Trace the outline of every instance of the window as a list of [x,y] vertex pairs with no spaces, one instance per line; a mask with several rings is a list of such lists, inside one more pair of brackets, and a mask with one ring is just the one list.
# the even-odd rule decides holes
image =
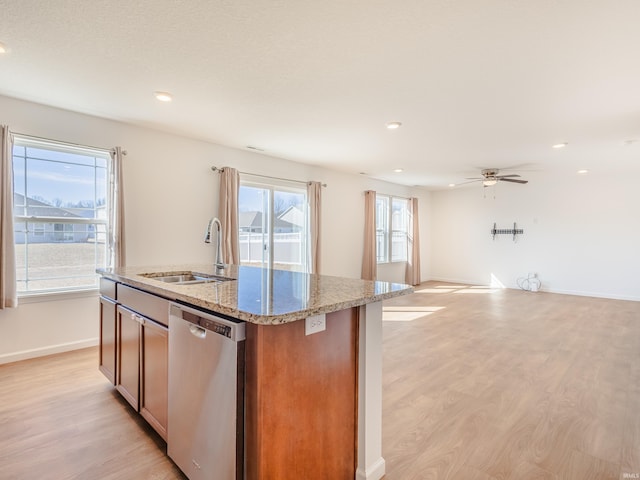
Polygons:
[[239,228],[240,260],[242,265],[250,265],[306,272],[308,263],[308,223],[306,190],[293,188],[243,182],[240,187],[239,196]]
[[95,288],[99,285],[96,268],[108,267],[108,188],[111,159],[108,151],[83,148],[66,144],[15,136],[13,152],[14,191],[14,221],[17,268],[17,285],[19,294],[25,294]]
[[408,240],[409,200],[405,199],[382,195],[376,195],[376,243],[377,263],[400,262],[407,262]]

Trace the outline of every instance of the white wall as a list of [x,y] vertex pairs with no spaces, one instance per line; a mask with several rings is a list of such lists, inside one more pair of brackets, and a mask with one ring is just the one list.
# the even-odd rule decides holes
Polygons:
[[[108,148],[119,145],[128,151],[124,163],[127,257],[128,265],[154,265],[214,261],[214,249],[202,242],[205,228],[210,217],[217,213],[218,175],[210,170],[211,166],[231,166],[245,172],[278,176],[301,181],[318,180],[329,185],[323,191],[322,258],[321,269],[324,274],[359,278],[360,274],[363,239],[364,190],[373,189],[381,193],[419,198],[424,231],[428,230],[429,192],[374,180],[358,175],[351,175],[179,136],[0,96],[0,123],[7,124],[15,132],[86,145]],[[24,304],[16,310],[0,311],[0,363],[27,356],[59,350],[66,344],[71,348],[97,340],[97,299],[74,298],[52,302]],[[404,270],[394,265],[381,268],[379,274],[381,280],[403,282]],[[429,258],[425,253],[422,257],[422,277],[429,278]],[[427,236],[425,232],[422,236],[423,251],[427,252]]]
[[[593,174],[582,176],[571,173],[554,177],[530,173],[528,185],[499,184],[493,197],[492,188],[487,188],[484,199],[481,187],[432,192],[431,277],[438,280],[484,284],[490,283],[492,275],[507,287],[517,288],[516,279],[537,271],[544,290],[561,293],[640,300],[640,285],[637,275],[640,270],[640,218],[637,212],[640,196],[636,178],[632,176]],[[525,230],[515,243],[508,235],[497,236],[494,241],[489,233],[495,221],[498,228],[511,228],[514,222]]]

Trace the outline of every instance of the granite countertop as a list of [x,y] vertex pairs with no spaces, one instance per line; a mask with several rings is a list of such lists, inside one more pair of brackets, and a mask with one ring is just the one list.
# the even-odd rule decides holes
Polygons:
[[[222,272],[216,272],[213,265],[198,264],[194,265],[140,267],[127,267],[115,269],[101,269],[97,272],[105,277],[166,298],[202,308],[256,324],[282,324],[302,319],[310,316],[328,313],[411,293],[413,288],[407,285],[377,281],[373,281],[244,266],[229,266]],[[145,274],[166,274],[195,272],[234,279],[229,281],[184,285],[171,284],[143,276]]]

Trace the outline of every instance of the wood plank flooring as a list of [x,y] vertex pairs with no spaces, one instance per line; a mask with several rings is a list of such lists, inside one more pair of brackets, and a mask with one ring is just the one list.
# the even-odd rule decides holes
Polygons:
[[166,444],[131,408],[97,369],[98,361],[97,347],[0,366],[0,480],[92,480],[96,479],[123,480],[145,479],[154,480],[187,479],[166,455]]
[[465,286],[431,282],[418,287],[415,294],[384,303],[384,339],[383,454],[387,462],[386,480],[433,479],[539,479],[568,480],[640,478],[640,302],[633,302]]
[[[640,478],[640,302],[630,302],[429,282],[417,288],[415,294],[384,302],[384,341],[383,454],[387,462],[386,480],[503,480],[510,479],[595,480]],[[125,402],[97,370],[97,350],[93,348],[0,366],[0,480],[118,479],[185,480],[184,476],[166,456],[166,445]]]

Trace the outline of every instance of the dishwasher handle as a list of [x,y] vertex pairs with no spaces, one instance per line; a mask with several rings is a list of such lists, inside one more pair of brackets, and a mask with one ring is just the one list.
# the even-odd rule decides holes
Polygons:
[[[183,305],[175,303],[170,303],[170,317],[177,318],[191,323],[190,329],[192,334],[200,338],[205,338],[208,332],[211,332],[226,337],[235,342],[240,342],[246,340],[246,335],[245,322],[240,321],[236,322],[222,318],[212,313],[205,312]],[[203,329],[203,332],[197,329]],[[193,327],[196,327],[195,332]]]
[[199,338],[203,339],[205,338],[207,334],[205,329],[201,327],[192,324],[189,328],[191,334]]

